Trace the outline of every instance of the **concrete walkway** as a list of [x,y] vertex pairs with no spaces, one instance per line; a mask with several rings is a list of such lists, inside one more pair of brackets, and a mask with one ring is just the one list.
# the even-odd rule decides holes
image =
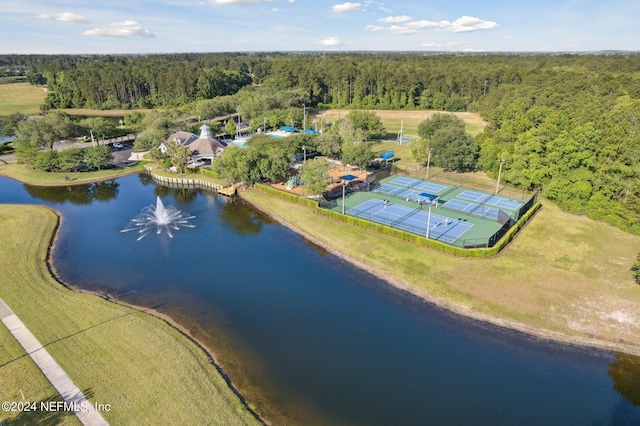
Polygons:
[[84,425],[89,426],[100,426],[108,424],[101,415],[87,399],[80,390],[71,380],[22,322],[14,313],[4,301],[0,297],[0,319],[55,388],[68,406],[77,407],[75,414]]

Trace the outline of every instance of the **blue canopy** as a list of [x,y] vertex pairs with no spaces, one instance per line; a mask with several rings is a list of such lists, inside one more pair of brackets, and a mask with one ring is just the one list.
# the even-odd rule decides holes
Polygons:
[[303,130],[304,135],[305,134],[309,134],[316,135],[317,133],[317,131],[313,129],[307,129]]
[[282,126],[280,129],[280,130],[289,132],[293,132],[294,131],[294,127],[290,126]]
[[380,158],[385,159],[387,159],[386,160],[391,158],[394,157],[394,152],[390,151],[388,152],[386,152],[380,155]]
[[423,192],[419,194],[420,197],[424,197],[430,199],[428,200],[433,200],[439,198],[437,195],[432,194],[424,192]]
[[348,175],[341,176],[340,179],[342,180],[346,180],[350,181],[358,178],[355,176],[350,174],[346,174]]

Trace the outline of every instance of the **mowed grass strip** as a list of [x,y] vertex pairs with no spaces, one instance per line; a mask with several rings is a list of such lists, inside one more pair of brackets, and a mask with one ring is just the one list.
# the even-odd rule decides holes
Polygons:
[[44,88],[32,85],[25,82],[12,83],[0,84],[0,115],[7,115],[15,112],[19,112],[25,115],[36,114],[40,114],[40,107],[44,102],[44,100],[48,93]]
[[[97,296],[66,289],[52,278],[45,264],[47,249],[59,218],[52,210],[38,206],[0,205],[0,288],[0,295],[44,346],[79,388],[85,392],[92,403],[109,404],[110,411],[101,413],[112,424],[258,424],[232,391],[201,349],[179,332],[161,320],[145,313],[107,301]],[[0,401],[23,401],[38,401],[55,397],[55,392],[6,330],[0,332]],[[4,420],[26,420],[13,412],[1,414]],[[31,423],[40,423],[47,418],[35,416]],[[63,421],[75,422],[65,417]]]
[[[0,175],[15,179],[32,185],[47,186],[62,186],[92,183],[92,182],[108,180],[127,175],[144,171],[144,167],[140,163],[126,167],[87,172],[58,172],[52,173],[32,170],[29,166],[15,162],[5,164],[0,163]],[[69,178],[68,182],[65,177]]]
[[333,220],[314,214],[312,209],[273,197],[255,190],[242,192],[242,197],[269,213],[284,220],[319,243],[358,262],[388,279],[411,292],[430,300],[437,297],[439,303],[459,312],[553,339],[620,348],[629,353],[640,354],[640,286],[635,283],[629,270],[640,248],[640,237],[625,233],[608,225],[565,213],[546,200],[542,209],[499,256],[489,259],[461,259]]

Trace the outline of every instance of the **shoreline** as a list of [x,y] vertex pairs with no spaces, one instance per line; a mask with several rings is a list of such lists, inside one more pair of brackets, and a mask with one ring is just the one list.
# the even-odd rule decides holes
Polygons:
[[[425,291],[420,290],[401,280],[336,250],[281,218],[262,208],[244,197],[241,192],[239,197],[274,220],[292,231],[326,250],[330,253],[375,276],[397,289],[410,294],[426,302],[458,315],[488,324],[517,332],[552,343],[568,346],[575,346],[586,349],[595,349],[616,352],[620,352],[631,355],[640,356],[640,346],[615,342],[594,338],[572,336],[559,332],[542,329],[515,321],[484,314],[435,296]],[[508,250],[508,246],[502,250]]]
[[53,262],[53,253],[63,219],[63,215],[58,211],[51,207],[43,205],[38,206],[51,210],[58,218],[46,252],[46,267],[50,274],[53,280],[68,290],[100,297],[108,302],[132,309],[159,319],[177,331],[183,336],[198,347],[206,356],[209,362],[216,370],[236,397],[245,408],[260,424],[268,426],[272,424],[265,419],[251,406],[249,402],[234,384],[217,359],[215,352],[202,342],[190,334],[187,328],[175,320],[169,315],[159,312],[152,308],[147,308],[120,300],[103,293],[84,289],[71,285],[60,278],[55,269]]
[[[239,195],[241,199],[298,235],[304,238],[342,260],[349,262],[354,266],[379,278],[396,289],[449,312],[481,323],[493,327],[498,327],[512,332],[521,333],[534,339],[556,345],[596,351],[619,352],[636,356],[640,356],[640,346],[587,337],[572,336],[559,332],[547,330],[510,320],[481,313],[435,296],[424,290],[417,289],[406,282],[347,255],[322,242],[283,219],[244,197],[240,191]],[[262,417],[258,414],[235,386],[218,362],[214,351],[191,335],[187,329],[169,315],[156,311],[152,308],[147,308],[131,304],[109,296],[105,294],[76,287],[64,282],[57,274],[53,262],[53,252],[63,218],[60,212],[48,206],[40,205],[53,211],[59,219],[50,241],[46,256],[46,266],[54,280],[67,289],[95,295],[107,301],[145,313],[160,319],[196,345],[203,352],[234,394],[238,397],[241,403],[258,422],[265,425],[270,425],[269,420]],[[11,179],[18,179],[6,176]]]

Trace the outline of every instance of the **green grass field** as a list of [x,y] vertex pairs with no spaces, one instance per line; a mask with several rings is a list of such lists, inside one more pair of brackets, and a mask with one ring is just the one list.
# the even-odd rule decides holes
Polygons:
[[[20,318],[74,382],[92,401],[110,405],[111,411],[101,413],[110,424],[258,424],[232,391],[201,349],[179,332],[160,319],[139,311],[110,302],[96,296],[67,289],[54,281],[46,267],[47,251],[58,217],[48,208],[33,206],[0,205],[0,292],[0,296]],[[0,401],[40,401],[60,398],[2,324],[0,327]],[[59,414],[0,412],[0,420],[18,424],[79,424],[74,416]]]
[[25,115],[40,114],[40,105],[42,105],[47,93],[45,89],[41,87],[33,86],[25,82],[18,82],[16,83],[10,83],[0,84],[0,115],[7,115],[15,112],[19,112]]
[[316,242],[354,260],[363,266],[418,295],[449,307],[454,310],[481,318],[491,318],[501,324],[551,338],[578,341],[595,338],[603,345],[614,343],[625,345],[628,352],[640,354],[640,315],[636,307],[640,305],[640,286],[635,283],[629,270],[637,254],[640,238],[586,218],[565,213],[550,202],[545,202],[542,209],[499,256],[491,259],[462,259],[339,222],[314,214],[311,209],[252,190],[243,192],[242,196],[269,213],[284,220]]
[[[391,141],[397,141],[398,131],[402,128],[404,137],[416,137],[418,134],[418,127],[421,122],[434,114],[439,113],[454,114],[465,122],[466,129],[473,137],[481,132],[488,123],[484,121],[480,115],[476,113],[466,112],[458,112],[452,113],[444,111],[422,110],[373,110],[378,116],[382,122],[387,132],[385,139]],[[315,115],[316,120],[322,117],[329,121],[335,120],[340,117],[345,118],[348,114],[350,110],[327,110],[320,114]]]
[[[6,164],[0,163],[0,175],[12,178],[27,183],[34,185],[49,186],[57,186],[83,184],[98,181],[113,179],[122,176],[142,172],[144,169],[142,164],[138,164],[123,168],[118,168],[89,172],[65,173],[59,172],[55,173],[36,171],[25,165],[13,162]],[[65,177],[69,177],[70,181],[66,181]]]

